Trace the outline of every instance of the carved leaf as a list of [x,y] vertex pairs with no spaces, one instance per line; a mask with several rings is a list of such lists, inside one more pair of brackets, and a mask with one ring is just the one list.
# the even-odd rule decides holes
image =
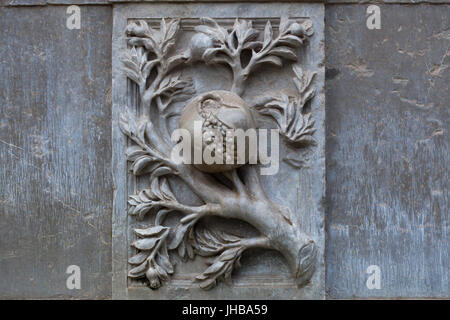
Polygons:
[[132,243],[132,246],[140,250],[149,250],[153,248],[156,244],[159,239],[160,238],[146,238],[144,239],[136,240],[136,241]]
[[250,42],[246,42],[243,46],[243,49],[251,49],[255,51],[259,51],[262,47],[263,46],[263,42],[259,41],[248,41]]
[[178,247],[186,237],[187,233],[191,227],[193,227],[197,219],[193,219],[188,222],[184,223],[180,221],[180,222],[177,226],[174,233],[174,236],[168,246],[168,250],[172,250]]
[[144,252],[140,252],[128,260],[129,264],[136,265],[142,264],[147,258],[149,254],[150,253],[146,252],[142,251]]
[[200,20],[203,25],[197,26],[195,27],[195,31],[203,33],[208,35],[213,39],[221,43],[225,44],[227,40],[228,34],[227,30],[219,26],[217,22],[214,20],[210,18],[206,17],[202,17]]
[[193,259],[195,256],[195,254],[192,245],[186,240],[187,241],[182,241],[177,248],[178,255],[185,261],[189,259]]
[[273,30],[270,21],[267,21],[264,32],[262,47],[257,51],[252,51],[252,57],[249,64],[249,68],[251,71],[254,66],[264,63],[270,63],[278,66],[282,66],[282,58],[292,61],[297,61],[297,55],[295,48],[303,44],[305,37],[309,36],[310,31],[306,32],[305,30],[313,27],[304,23],[301,24],[292,20],[290,20],[286,17],[281,17],[278,36],[274,36]]
[[134,232],[139,236],[144,237],[148,237],[155,236],[159,234],[164,231],[168,230],[169,228],[159,225],[155,226],[154,226],[144,229],[134,229]]
[[[255,40],[258,36],[259,32],[256,29],[252,28],[252,23],[251,21],[243,20],[236,19],[233,27],[233,31],[238,41],[238,46],[242,46],[245,43],[249,41]],[[229,38],[232,38],[232,35],[230,35]]]
[[149,76],[154,67],[158,64],[159,61],[156,58],[155,60],[147,61],[142,68],[142,75],[144,79],[147,79]]
[[160,266],[164,269],[167,274],[173,274],[174,270],[173,265],[170,261],[170,260],[167,254],[158,254],[157,259],[158,262]]
[[121,113],[119,120],[119,126],[123,133],[129,137],[136,136],[136,129],[137,127],[134,118],[129,111],[127,109],[125,113]]
[[292,21],[291,22],[287,16],[282,16],[280,19],[279,32],[281,33],[285,33],[287,30]]
[[303,44],[303,40],[297,36],[291,35],[287,34],[289,35],[282,36],[279,41],[281,44],[286,45],[293,47],[298,47]]
[[142,190],[138,195],[133,195],[129,197],[128,203],[130,206],[128,213],[131,215],[136,215],[141,218],[147,213],[153,211],[153,212],[157,211],[169,203],[176,200],[171,190],[165,177],[158,177],[153,180],[151,184],[151,188]]
[[161,280],[166,281],[168,280],[168,274],[165,270],[165,269],[160,266],[159,264],[155,263],[154,262],[154,267],[158,275]]
[[148,152],[144,150],[139,146],[131,146],[127,149],[126,154],[128,162],[129,161],[136,161],[139,157],[143,156],[148,155]]
[[155,220],[155,224],[157,225],[161,225],[163,222],[167,214],[174,210],[164,208],[162,209],[160,209],[157,214]]
[[158,89],[155,94],[159,96],[164,96],[168,98],[165,104],[162,100],[159,100],[158,107],[160,112],[163,112],[172,102],[183,101],[189,99],[196,93],[193,82],[191,78],[181,79],[179,74],[174,74],[164,78],[161,82]]
[[266,48],[272,40],[273,36],[273,30],[270,21],[267,21],[264,32],[264,35],[263,48]]
[[223,39],[221,33],[218,32],[218,30],[209,26],[204,25],[200,25],[195,27],[195,31],[202,33],[203,33],[209,36],[213,39],[217,41],[223,42],[225,39],[224,37]]
[[289,47],[285,46],[279,46],[281,47],[277,47],[269,51],[269,55],[270,54],[284,58],[290,60],[295,61],[297,60],[297,56],[293,49]]
[[258,60],[258,64],[267,63],[273,64],[274,65],[280,67],[283,65],[282,59],[280,57],[274,56],[267,56]]
[[139,278],[145,276],[145,272],[147,271],[147,263],[145,262],[130,270],[128,274],[128,277],[133,278]]
[[139,145],[134,145],[128,148],[126,153],[128,161],[132,162],[130,169],[133,173],[135,175],[151,174],[151,180],[164,175],[171,174],[177,174],[171,169],[164,165],[164,161],[160,158],[151,155],[151,151],[149,147],[145,148],[146,144],[145,139],[145,133],[147,129],[147,125],[151,122],[141,121],[137,124],[133,116],[127,112],[120,115],[119,125],[124,134],[125,134]]
[[133,174],[135,175],[139,175],[143,173],[144,169],[146,169],[150,164],[154,162],[155,159],[149,156],[141,156],[135,161],[132,167]]
[[171,47],[175,44],[174,39],[179,29],[180,21],[179,19],[174,19],[166,23],[165,19],[162,19],[161,24],[160,30],[162,42],[161,44],[162,48],[161,50],[163,54],[163,55],[167,54]]
[[140,44],[133,44],[134,46],[130,50],[126,52],[125,56],[122,58],[123,66],[124,71],[128,78],[129,78],[137,84],[141,85],[145,78],[143,71],[144,68],[147,63],[147,53],[141,48],[134,47]]
[[235,244],[239,242],[242,238],[236,236],[219,230],[214,230],[207,228],[203,228],[201,229],[196,229],[196,236],[193,242],[193,246],[195,251],[198,255],[205,256],[210,256],[219,254],[224,249],[226,245]]

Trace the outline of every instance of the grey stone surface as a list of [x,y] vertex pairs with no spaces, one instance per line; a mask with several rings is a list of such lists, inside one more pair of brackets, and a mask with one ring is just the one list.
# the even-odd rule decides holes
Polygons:
[[[206,3],[215,1],[209,0],[186,0],[182,1],[178,0],[0,0],[0,6],[33,6],[56,5],[68,5],[72,4],[81,5],[96,5],[101,4],[105,5],[119,3],[117,4],[123,3],[134,4],[146,2],[150,3],[154,2],[177,3],[183,2],[188,3],[202,2]],[[316,3],[324,3],[332,5],[337,4],[343,5],[346,4],[359,4],[363,5],[374,4],[418,4],[422,3],[439,4],[445,4],[450,3],[450,0],[283,0],[279,2]],[[222,0],[219,2],[257,2],[262,3],[277,2],[272,0],[249,0],[245,1],[239,0]]]
[[[0,0],[0,6],[33,6],[56,5],[94,5],[105,4],[124,3],[133,4],[146,2],[150,3],[155,2],[167,2],[165,3],[182,2],[190,3],[199,2],[215,2],[210,0],[186,0],[182,1],[176,0],[114,0]],[[282,2],[325,2],[325,0],[286,0]],[[271,0],[248,0],[245,2],[271,2]],[[241,0],[221,0],[221,2],[244,2]]]
[[[324,298],[324,265],[323,261],[324,239],[323,229],[324,225],[324,92],[323,87],[324,73],[323,4],[311,4],[299,6],[295,4],[273,4],[215,4],[213,13],[208,5],[157,4],[132,6],[118,5],[114,9],[113,52],[113,167],[115,178],[113,229],[113,298],[190,299],[283,299]],[[142,114],[134,98],[132,87],[128,86],[121,59],[126,48],[124,32],[128,19],[172,17],[195,18],[210,16],[219,19],[234,17],[266,19],[287,15],[296,19],[312,18],[315,33],[306,49],[299,50],[301,64],[306,70],[318,72],[314,85],[317,94],[310,107],[315,121],[317,146],[309,155],[309,166],[301,170],[293,169],[284,162],[280,164],[280,172],[274,176],[263,177],[263,188],[272,200],[290,207],[296,225],[300,225],[302,230],[312,236],[318,248],[317,269],[310,283],[302,288],[298,288],[282,257],[274,251],[249,251],[242,262],[243,268],[234,274],[230,284],[222,283],[207,292],[199,289],[197,283],[192,283],[192,278],[205,270],[205,260],[198,257],[193,262],[185,264],[178,261],[172,281],[157,290],[149,290],[143,281],[127,280],[127,274],[130,269],[127,260],[137,251],[129,246],[136,237],[132,231],[133,227],[144,227],[151,220],[137,221],[126,214],[128,194],[135,194],[147,186],[146,181],[127,176],[125,150],[127,143],[124,135],[118,128],[119,114],[128,106]],[[258,72],[248,80],[248,87],[243,96],[244,100],[250,103],[265,94],[294,89],[289,63],[284,69],[271,68]],[[183,70],[183,75],[193,77],[198,94],[215,89],[231,89],[230,72],[222,66],[209,66],[199,65]],[[242,223],[213,220],[212,225],[221,226],[229,231],[248,237],[256,231]],[[179,199],[198,205],[190,192],[175,180],[171,184]],[[181,44],[186,44],[192,34],[187,31],[181,34]],[[282,143],[280,154],[285,157],[288,148]],[[180,111],[184,104],[177,104],[174,111]],[[291,156],[300,157],[292,149]],[[263,121],[263,127],[271,125]],[[278,188],[282,183],[285,188]]]
[[57,5],[96,5],[109,4],[109,0],[0,0],[0,5],[7,6],[36,6]]
[[[365,27],[364,6],[328,6],[326,12],[327,70],[326,74],[327,130],[327,286],[329,298],[376,297],[449,297],[449,214],[448,201],[449,135],[449,85],[450,38],[449,34],[450,6],[415,5],[381,6],[382,17],[382,30],[369,30]],[[366,267],[377,264],[381,269],[381,290],[366,289]]]
[[[146,3],[211,3],[211,0],[182,0],[184,1],[176,0],[107,0],[108,2],[113,3],[129,4]],[[278,1],[268,0],[249,0],[245,1],[239,0],[221,0],[216,2],[227,3],[239,2],[244,3],[265,3],[276,2]],[[326,1],[324,0],[283,0],[278,2],[281,3],[295,3],[293,2],[302,3],[321,3]]]
[[[382,9],[382,30],[370,31],[365,26],[365,10],[369,1],[347,0],[328,0],[326,5],[327,81],[327,150],[326,285],[328,298],[401,297],[449,297],[448,175],[449,27],[450,8],[446,5],[406,5],[419,2],[448,3],[448,0],[394,0],[376,1]],[[116,189],[116,201],[126,201],[127,190],[111,179],[111,118],[118,119],[110,111],[112,0],[0,0],[0,6],[24,6],[19,8],[0,8],[0,244],[0,298],[111,298],[111,229],[112,189]],[[114,275],[115,297],[156,298],[146,287],[139,286],[120,292],[127,284],[126,277],[116,268]],[[82,6],[82,29],[72,31],[65,28],[66,6],[53,6],[49,4],[104,4],[105,6]],[[82,290],[67,290],[65,282],[67,265],[79,264],[82,274]],[[262,252],[256,252],[257,259],[243,258],[244,270],[240,285],[248,285],[250,271],[260,263],[275,256]],[[368,290],[365,285],[367,267],[374,264],[381,267],[381,290]],[[264,295],[276,298],[285,295],[295,296],[296,292],[283,286],[289,278],[273,277],[273,282],[280,288],[266,287]],[[193,294],[183,287],[169,292],[163,287],[159,297],[188,298]],[[232,297],[220,290],[212,292],[199,291],[194,294],[200,298]],[[130,249],[126,246],[112,248],[117,259],[127,259]],[[116,158],[114,170],[125,170],[125,164]],[[116,212],[114,223],[123,223],[123,212]],[[116,232],[113,237],[126,240],[127,234]],[[384,2],[404,5],[380,5]],[[187,283],[181,276],[177,283]],[[123,139],[117,135],[112,141]]]
[[[343,5],[348,4],[352,5],[357,4],[361,5],[361,8],[365,8],[363,10],[370,4],[380,5],[381,4],[445,4],[450,3],[450,0],[325,0],[325,3],[331,5]],[[390,7],[385,7],[388,8]]]
[[[0,298],[89,298],[102,299],[111,297],[111,210],[112,205],[111,148],[111,8],[91,6],[88,11],[83,7],[81,30],[67,30],[65,7],[0,8],[0,119]],[[81,269],[81,290],[67,290],[66,285],[66,267],[77,264]]]

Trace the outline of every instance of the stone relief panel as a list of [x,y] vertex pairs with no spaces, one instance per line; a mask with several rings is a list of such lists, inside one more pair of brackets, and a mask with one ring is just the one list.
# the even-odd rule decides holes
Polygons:
[[114,10],[113,53],[113,169],[115,180],[113,228],[113,295],[118,298],[324,298],[323,229],[324,167],[323,26],[323,6],[319,4],[266,4],[166,5],[118,5]]

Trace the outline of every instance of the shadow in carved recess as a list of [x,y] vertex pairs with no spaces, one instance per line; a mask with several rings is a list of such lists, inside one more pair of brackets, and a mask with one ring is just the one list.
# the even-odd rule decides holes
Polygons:
[[[260,99],[250,107],[242,98],[249,75],[261,65],[269,64],[281,67],[284,60],[297,61],[296,48],[307,44],[307,39],[313,35],[311,21],[298,22],[282,16],[277,33],[268,20],[262,34],[252,27],[251,21],[237,20],[232,28],[221,27],[214,19],[202,18],[188,47],[181,54],[172,54],[180,24],[179,20],[162,20],[158,29],[151,28],[145,21],[131,22],[126,29],[129,47],[123,59],[125,73],[138,87],[142,113],[139,117],[129,111],[121,115],[120,127],[133,143],[127,150],[127,159],[131,164],[131,173],[148,177],[148,188],[129,196],[129,214],[141,219],[147,214],[155,217],[147,228],[133,229],[138,239],[131,244],[139,252],[128,260],[131,266],[128,276],[132,278],[147,278],[152,289],[157,289],[174,273],[173,254],[185,259],[192,259],[197,255],[214,258],[212,264],[194,279],[206,290],[215,286],[218,280],[230,278],[244,251],[250,248],[264,248],[277,250],[284,256],[298,284],[303,286],[311,277],[315,268],[317,247],[314,242],[291,217],[290,209],[271,200],[263,191],[257,169],[261,165],[203,164],[196,165],[178,164],[171,159],[171,151],[174,144],[170,139],[168,120],[173,114],[170,110],[171,103],[189,100],[181,114],[179,126],[192,132],[194,120],[201,121],[205,148],[215,143],[213,132],[224,133],[226,129],[243,128],[256,128],[255,115],[271,116],[278,126],[280,135],[289,143],[299,148],[313,144],[314,123],[305,107],[315,94],[311,86],[315,73],[305,71],[298,65],[293,66],[297,96],[279,95]],[[192,79],[182,77],[178,70],[192,63],[219,64],[229,66],[233,75],[232,87],[203,93],[197,96]],[[256,229],[260,235],[245,238],[220,229],[203,218],[208,216],[243,220]],[[204,204],[197,206],[186,205],[178,201],[168,181],[170,175],[175,175],[201,199]],[[178,218],[176,225],[165,223],[169,214]],[[216,152],[225,154],[225,150],[216,147]]]

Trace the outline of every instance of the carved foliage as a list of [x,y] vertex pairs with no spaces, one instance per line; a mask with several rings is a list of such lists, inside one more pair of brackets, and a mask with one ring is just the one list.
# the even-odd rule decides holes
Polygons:
[[[202,18],[189,47],[178,55],[172,53],[181,21],[162,19],[158,30],[152,28],[144,21],[132,22],[125,30],[129,47],[123,58],[124,70],[127,77],[138,85],[143,113],[143,117],[137,118],[129,111],[121,115],[119,126],[131,143],[126,152],[131,174],[148,178],[148,188],[128,197],[128,214],[141,220],[147,215],[152,217],[153,224],[147,227],[134,229],[137,239],[131,244],[138,252],[128,260],[131,267],[128,274],[129,278],[146,278],[151,289],[158,289],[174,272],[173,256],[178,255],[182,260],[192,259],[197,255],[213,258],[208,268],[194,279],[205,289],[213,288],[219,280],[230,279],[233,268],[238,267],[242,252],[251,247],[274,248],[272,242],[277,242],[280,235],[284,237],[284,243],[275,247],[287,256],[295,275],[303,275],[305,270],[312,270],[316,252],[313,242],[307,239],[292,222],[285,219],[286,208],[273,203],[262,191],[258,176],[252,175],[253,169],[245,165],[242,169],[247,179],[240,178],[235,169],[223,175],[234,187],[230,190],[204,173],[186,165],[175,164],[170,157],[171,144],[166,124],[167,110],[174,102],[187,100],[196,93],[192,79],[184,79],[174,68],[193,61],[202,61],[206,63],[224,63],[230,66],[234,76],[231,91],[241,95],[245,88],[245,80],[257,65],[268,63],[281,66],[284,60],[297,61],[295,48],[303,44],[313,33],[310,21],[299,23],[282,16],[277,33],[268,20],[262,35],[252,27],[251,21],[237,20],[229,31],[210,18]],[[305,110],[305,104],[314,97],[314,90],[310,88],[315,73],[305,72],[297,65],[294,69],[298,96],[290,97],[283,95],[266,99],[254,106],[260,113],[273,117],[280,129],[280,133],[291,143],[301,143],[312,140],[314,122]],[[219,230],[213,225],[198,227],[197,222],[206,215],[217,215],[227,218],[241,218],[250,223],[257,219],[270,221],[273,228],[260,228],[261,236],[254,238],[244,238]],[[200,206],[190,206],[180,203],[172,191],[169,181],[170,175],[178,175],[194,193],[204,201]],[[165,225],[165,217],[172,212],[182,213],[182,217],[175,226]],[[260,207],[253,205],[261,201],[268,212],[261,212]],[[285,228],[285,232],[292,240],[287,242],[279,228]],[[150,117],[152,107],[160,117]],[[250,55],[247,62],[243,63],[244,52]],[[235,210],[227,208],[237,203]]]
[[254,108],[262,114],[270,116],[275,120],[280,130],[280,134],[289,142],[294,144],[301,143],[311,143],[315,141],[312,136],[315,131],[314,127],[314,122],[311,118],[311,112],[305,112],[305,107],[310,100],[314,97],[315,93],[314,89],[310,88],[315,73],[311,72],[304,73],[300,66],[292,66],[295,74],[294,82],[298,91],[298,97],[290,97],[285,94],[281,94],[280,97],[271,97],[255,105]]
[[[307,37],[313,34],[312,26],[310,21],[301,23],[290,20],[286,17],[282,17],[280,21],[279,30],[276,36],[269,20],[266,24],[262,40],[258,40],[259,32],[253,28],[251,21],[240,20],[236,19],[234,26],[230,32],[221,26],[215,21],[209,18],[204,18],[200,21],[204,24],[195,28],[196,31],[204,34],[213,41],[213,46],[204,51],[202,58],[206,63],[219,63],[229,65],[233,72],[234,80],[232,91],[241,94],[244,89],[244,82],[255,67],[261,64],[267,63],[279,66],[283,66],[283,59],[297,61],[297,56],[295,52],[295,48],[303,44]],[[243,63],[243,54],[249,50],[250,57],[247,63]]]

